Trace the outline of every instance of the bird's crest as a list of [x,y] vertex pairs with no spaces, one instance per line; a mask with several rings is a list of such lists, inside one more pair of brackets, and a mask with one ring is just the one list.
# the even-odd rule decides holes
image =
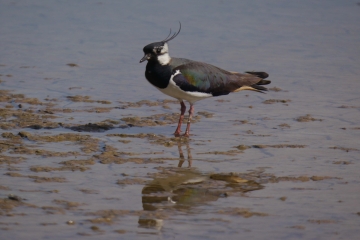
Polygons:
[[173,39],[180,33],[181,29],[181,22],[179,22],[180,27],[179,28],[178,32],[174,33],[171,37],[171,33],[172,31],[170,27],[170,31],[167,37],[163,40],[160,42],[165,43],[171,41]]

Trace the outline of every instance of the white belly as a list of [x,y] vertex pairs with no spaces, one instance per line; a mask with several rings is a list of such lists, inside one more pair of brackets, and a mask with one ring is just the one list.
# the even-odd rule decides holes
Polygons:
[[167,87],[163,89],[159,88],[156,89],[160,90],[163,93],[170,96],[175,98],[181,101],[184,100],[185,100],[191,103],[192,104],[196,102],[197,101],[207,98],[212,97],[212,94],[207,93],[195,92],[186,92],[180,89],[171,78],[169,83]]

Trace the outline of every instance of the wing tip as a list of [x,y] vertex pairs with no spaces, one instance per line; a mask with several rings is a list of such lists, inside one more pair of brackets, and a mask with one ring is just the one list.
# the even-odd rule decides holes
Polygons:
[[257,76],[258,77],[262,79],[266,79],[269,75],[269,74],[265,72],[251,71],[246,71],[246,73]]

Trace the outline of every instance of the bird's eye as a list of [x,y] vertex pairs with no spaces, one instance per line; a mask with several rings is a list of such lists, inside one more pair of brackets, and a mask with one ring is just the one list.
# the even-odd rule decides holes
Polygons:
[[162,48],[157,48],[156,51],[156,53],[159,53],[157,54],[161,53]]

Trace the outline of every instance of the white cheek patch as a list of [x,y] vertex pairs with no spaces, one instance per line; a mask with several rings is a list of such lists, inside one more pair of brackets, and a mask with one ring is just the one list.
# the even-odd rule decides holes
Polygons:
[[168,53],[164,53],[166,54],[158,55],[157,58],[158,60],[161,65],[166,65],[170,62],[171,58]]
[[[161,51],[160,53],[157,57],[158,60],[161,65],[166,65],[170,62],[171,58],[168,53],[168,46],[166,42],[162,48],[161,47]],[[156,52],[155,48],[154,51]]]
[[169,44],[165,43],[161,51],[161,54],[168,53],[168,45]]

